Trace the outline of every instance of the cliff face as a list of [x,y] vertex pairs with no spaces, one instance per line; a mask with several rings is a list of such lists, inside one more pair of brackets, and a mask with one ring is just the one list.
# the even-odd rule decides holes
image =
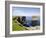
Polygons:
[[40,26],[40,17],[38,16],[32,16],[32,26]]
[[39,20],[40,18],[40,16],[32,16],[32,20]]
[[16,20],[22,24],[26,21],[26,16],[16,16],[12,19],[15,20]]
[[26,21],[26,17],[25,16],[22,16],[18,17],[17,21],[21,23],[22,24]]

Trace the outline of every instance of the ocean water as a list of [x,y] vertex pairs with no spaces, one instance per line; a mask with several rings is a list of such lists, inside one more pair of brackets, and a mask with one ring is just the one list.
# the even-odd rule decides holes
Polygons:
[[31,26],[32,26],[32,21],[31,23],[32,17],[28,17],[27,15],[26,20],[23,25],[28,27]]
[[[32,22],[32,17],[30,16],[31,17],[27,16],[26,19],[26,20],[23,25],[27,27],[33,26],[32,25],[34,22]],[[36,19],[37,22],[36,22],[39,26],[40,23],[40,21],[39,17],[37,21]]]

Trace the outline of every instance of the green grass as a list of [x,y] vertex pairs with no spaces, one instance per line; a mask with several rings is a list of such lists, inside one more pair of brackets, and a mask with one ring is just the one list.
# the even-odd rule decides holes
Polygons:
[[26,28],[16,20],[12,20],[12,31],[17,31],[28,30],[27,28]]

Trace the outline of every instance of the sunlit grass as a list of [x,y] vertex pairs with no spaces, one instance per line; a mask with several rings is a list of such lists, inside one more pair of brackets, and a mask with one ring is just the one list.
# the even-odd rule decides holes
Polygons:
[[16,20],[12,22],[12,29],[13,31],[17,31],[28,30],[27,28],[23,27],[23,25],[21,24]]

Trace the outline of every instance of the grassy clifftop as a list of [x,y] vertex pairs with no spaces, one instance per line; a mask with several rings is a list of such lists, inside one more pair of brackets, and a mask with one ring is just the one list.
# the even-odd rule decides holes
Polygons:
[[16,20],[13,20],[12,25],[12,31],[17,31],[28,30],[27,28],[26,28]]

